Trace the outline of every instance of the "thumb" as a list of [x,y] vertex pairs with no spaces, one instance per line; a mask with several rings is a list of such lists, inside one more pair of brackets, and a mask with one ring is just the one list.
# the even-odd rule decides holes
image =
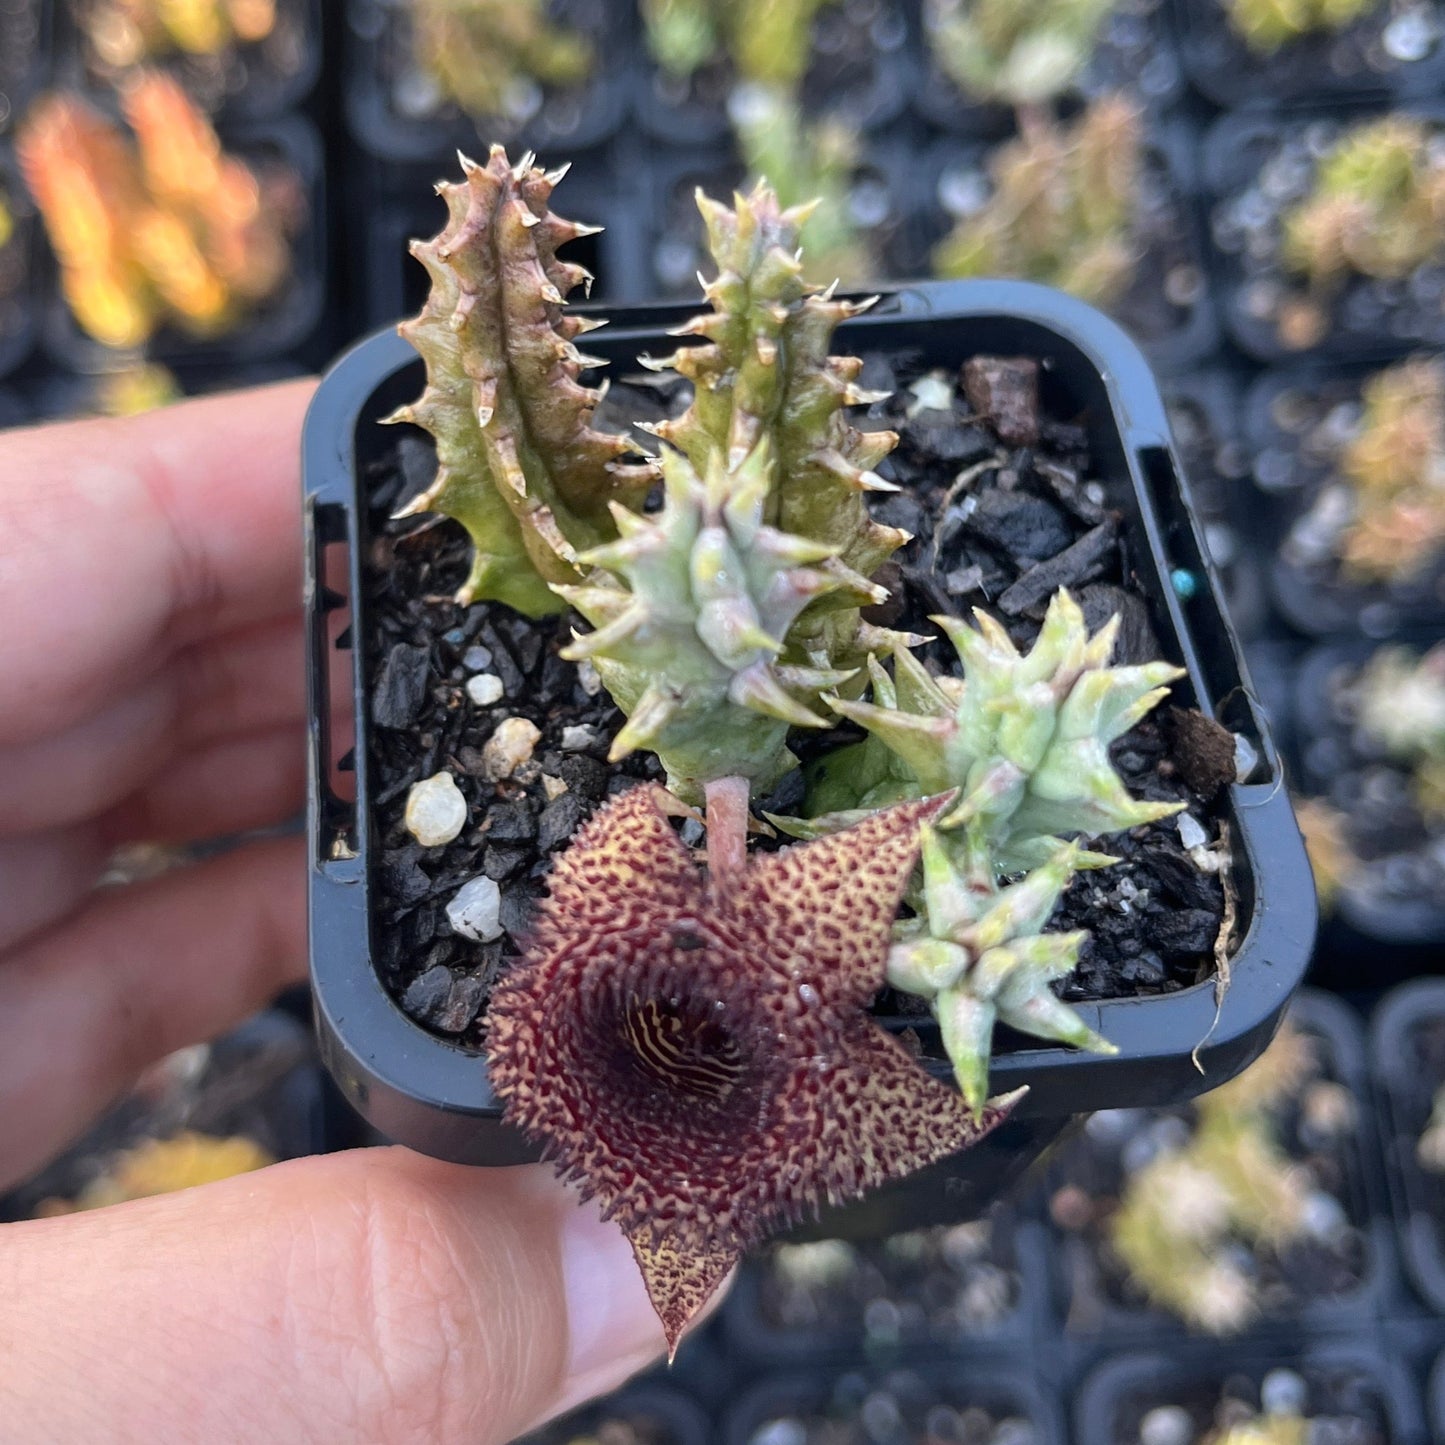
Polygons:
[[591,1396],[612,1389],[663,1352],[663,1338],[624,1236],[537,1166],[489,1171],[448,1165],[396,1148],[298,1160],[212,1185],[91,1213],[0,1227],[0,1440],[243,1441],[459,1442],[498,1445]]

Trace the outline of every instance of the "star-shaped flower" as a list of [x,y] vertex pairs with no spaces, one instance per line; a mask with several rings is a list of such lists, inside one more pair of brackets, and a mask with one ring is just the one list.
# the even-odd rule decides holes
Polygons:
[[937,814],[947,798],[900,804],[830,837],[755,858],[730,880],[709,880],[668,822],[663,789],[643,785],[601,809],[556,863],[531,948],[495,992],[489,1012],[488,1065],[510,1121],[541,1141],[561,1172],[601,1199],[628,1236],[671,1348],[744,1251],[775,1229],[972,1145],[1005,1117],[1017,1096],[999,1099],[979,1117],[865,1014],[881,986],[895,915],[918,855],[920,825]]

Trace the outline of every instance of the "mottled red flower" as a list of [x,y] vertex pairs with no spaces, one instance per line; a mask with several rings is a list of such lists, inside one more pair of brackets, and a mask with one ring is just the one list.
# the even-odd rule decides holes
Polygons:
[[1009,1099],[974,1117],[953,1090],[929,1077],[904,1046],[873,1023],[864,1010],[881,987],[893,921],[918,852],[919,823],[936,815],[943,800],[898,805],[832,836],[755,858],[731,882],[710,882],[668,822],[660,787],[632,789],[599,811],[556,863],[531,948],[496,990],[489,1012],[489,1066],[509,1119],[539,1141],[560,1170],[601,1199],[628,1236],[671,1347],[744,1251],[775,1228],[927,1165],[974,1142],[1005,1117]]

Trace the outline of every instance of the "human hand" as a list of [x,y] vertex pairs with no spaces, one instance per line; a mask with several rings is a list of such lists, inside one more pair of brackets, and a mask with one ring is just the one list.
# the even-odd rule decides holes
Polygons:
[[[139,885],[93,890],[105,858],[126,840],[187,842],[262,827],[293,815],[303,798],[304,716],[299,559],[299,430],[311,383],[296,383],[176,407],[126,422],[89,422],[0,434],[0,1189],[29,1173],[71,1140],[151,1062],[177,1047],[219,1034],[305,972],[304,860],[298,839],[263,842]],[[333,1441],[502,1441],[624,1379],[662,1353],[662,1336],[623,1236],[537,1167],[487,1171],[450,1166],[393,1148],[301,1160],[172,1196],[62,1218],[0,1226],[0,1440]]]

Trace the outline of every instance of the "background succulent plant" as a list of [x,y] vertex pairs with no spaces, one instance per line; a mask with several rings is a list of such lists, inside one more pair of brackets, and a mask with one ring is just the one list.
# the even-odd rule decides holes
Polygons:
[[740,78],[790,89],[801,80],[812,55],[811,32],[815,14],[835,0],[643,0],[642,11],[649,48],[658,62],[674,75],[688,75],[725,51]]
[[564,296],[589,277],[582,267],[556,258],[559,245],[596,229],[560,218],[549,209],[551,193],[563,172],[544,173],[528,155],[513,168],[502,147],[493,147],[485,166],[463,158],[464,181],[439,187],[450,221],[434,239],[411,246],[433,283],[423,312],[399,328],[427,362],[427,387],[419,399],[392,416],[427,429],[436,440],[438,471],[430,487],[410,503],[410,511],[437,510],[460,521],[475,543],[474,561],[461,597],[495,599],[535,616],[563,607],[549,584],[580,582],[576,549],[594,547],[617,536],[610,504],[639,507],[656,469],[622,460],[632,451],[626,440],[594,430],[590,422],[600,394],[578,380],[591,361],[576,349],[575,338],[601,324],[564,311]]
[[255,43],[263,40],[272,33],[276,22],[276,0],[96,0],[82,8],[81,22],[98,56],[108,65],[129,66],[173,50],[196,55],[215,55],[233,43]]
[[1379,0],[1226,0],[1226,9],[1231,25],[1253,51],[1263,55],[1271,55],[1287,44],[1305,35],[1322,31],[1341,31],[1378,7]]
[[988,161],[992,193],[979,211],[962,218],[933,251],[935,273],[948,277],[1011,276],[1051,284],[1094,304],[1108,305],[1123,295],[1137,262],[1137,248],[1132,234],[1141,161],[1141,115],[1134,103],[1121,95],[1096,100],[1073,122],[1057,122],[1042,116],[1026,117],[1020,136],[1000,147]]

